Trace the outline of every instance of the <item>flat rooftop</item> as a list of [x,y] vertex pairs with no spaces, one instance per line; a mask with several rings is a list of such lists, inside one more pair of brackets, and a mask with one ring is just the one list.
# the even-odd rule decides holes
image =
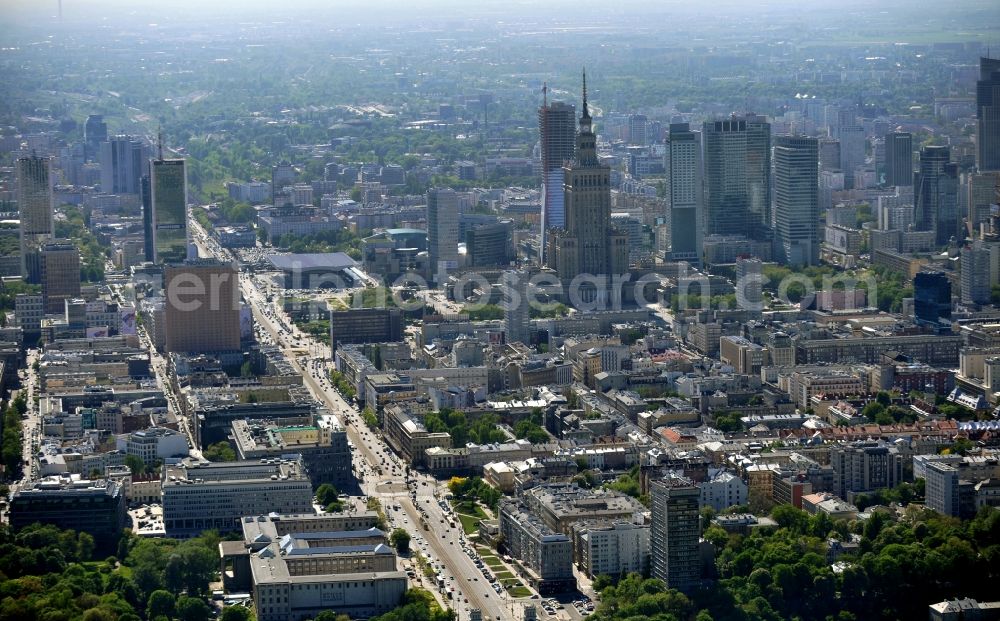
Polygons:
[[332,253],[310,253],[304,254],[268,255],[267,259],[275,268],[282,271],[328,269],[335,271],[357,266],[356,262],[347,254],[340,252]]

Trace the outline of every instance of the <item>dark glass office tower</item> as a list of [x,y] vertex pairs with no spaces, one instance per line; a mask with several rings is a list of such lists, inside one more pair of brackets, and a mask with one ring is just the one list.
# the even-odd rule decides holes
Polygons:
[[917,230],[935,231],[935,245],[942,246],[947,245],[950,239],[958,235],[959,225],[958,202],[958,176],[957,165],[950,161],[950,149],[944,146],[928,146],[921,149],[919,170],[915,178],[915,225]]
[[703,132],[705,234],[736,235],[758,239],[766,238],[772,225],[771,194],[770,124],[762,116],[751,115],[723,120],[705,122]]
[[575,106],[558,101],[546,102],[538,111],[542,172],[541,254],[547,263],[550,258],[545,256],[549,229],[559,229],[564,227],[566,223],[562,165],[574,157],[575,141]]
[[940,325],[942,320],[951,320],[951,284],[944,273],[938,272],[918,272],[913,280],[914,296],[914,311],[915,321],[920,324],[936,327]]
[[976,161],[978,169],[982,172],[989,171],[1000,171],[1000,59],[980,58],[980,78],[977,82],[976,91],[977,141]]
[[913,151],[912,134],[908,132],[893,132],[885,135],[885,173],[884,186],[913,186]]
[[41,270],[39,250],[41,244],[54,234],[53,211],[53,191],[51,169],[51,158],[32,156],[18,158],[16,162],[17,199],[20,218],[20,236],[21,272],[27,283],[41,283]]
[[188,240],[187,221],[185,159],[159,159],[151,161],[151,191],[153,242],[154,261],[158,263],[177,263],[186,260]]

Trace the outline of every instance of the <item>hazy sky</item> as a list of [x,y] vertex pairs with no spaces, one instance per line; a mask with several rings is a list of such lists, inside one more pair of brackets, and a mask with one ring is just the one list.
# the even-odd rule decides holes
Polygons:
[[[954,10],[967,5],[970,9],[994,6],[1000,15],[1000,2],[989,0],[776,0],[749,2],[743,0],[714,0],[709,3],[698,0],[534,0],[282,0],[171,0],[163,2],[144,0],[62,0],[64,19],[89,19],[112,16],[165,17],[186,18],[200,16],[217,16],[267,18],[279,21],[286,18],[328,15],[353,15],[396,20],[401,16],[419,19],[420,15],[448,16],[459,18],[475,13],[508,14],[514,17],[535,13],[572,15],[575,10],[587,13],[632,11],[638,14],[652,12],[703,13],[707,18],[766,10],[784,10],[802,13],[857,9],[876,11],[905,7],[911,10],[917,6],[939,7],[943,4]],[[58,0],[0,0],[0,21],[44,18],[56,15]]]
[[86,33],[96,26],[138,33],[155,26],[182,33],[189,25],[225,36],[228,26],[249,23],[272,24],[294,37],[297,23],[304,32],[351,29],[359,33],[386,27],[398,30],[459,28],[475,30],[505,25],[604,27],[671,34],[679,24],[689,33],[698,31],[701,23],[707,36],[714,30],[736,30],[745,19],[747,39],[767,31],[772,26],[800,23],[820,28],[829,26],[851,29],[854,25],[891,33],[897,23],[901,32],[948,32],[953,38],[975,40],[1000,48],[1000,0],[757,0],[583,0],[62,0],[63,21],[56,21],[59,0],[0,0],[0,35],[5,43],[19,41],[18,35],[54,34],[50,27]]

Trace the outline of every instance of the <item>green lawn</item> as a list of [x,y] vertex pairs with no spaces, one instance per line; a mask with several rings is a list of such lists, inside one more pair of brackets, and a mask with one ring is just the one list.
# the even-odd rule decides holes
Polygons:
[[470,535],[478,532],[478,526],[482,518],[479,518],[462,514],[458,514],[458,517],[464,530],[465,534]]
[[494,576],[498,579],[503,581],[506,580],[513,580],[514,576],[511,572],[504,570],[494,572]]
[[487,519],[488,515],[482,509],[477,502],[469,500],[462,500],[460,501],[452,501],[454,511],[459,514],[469,515],[481,519]]
[[517,586],[509,590],[510,596],[514,598],[523,598],[531,596],[531,591],[527,588],[523,586]]
[[489,518],[476,501],[466,500],[453,500],[451,504],[461,523],[464,531],[468,535],[478,532],[478,526],[480,521]]

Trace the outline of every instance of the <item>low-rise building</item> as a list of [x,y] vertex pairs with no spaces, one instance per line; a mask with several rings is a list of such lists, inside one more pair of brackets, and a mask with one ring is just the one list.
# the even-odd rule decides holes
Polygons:
[[325,516],[247,516],[242,518],[243,541],[225,541],[220,543],[224,584],[227,588],[251,591],[258,620],[264,621],[302,621],[313,618],[324,609],[355,618],[366,618],[382,614],[397,607],[407,587],[405,573],[396,570],[396,554],[385,544],[385,533],[375,528],[347,530],[353,527],[340,519],[332,521]]
[[186,457],[189,451],[188,442],[184,434],[172,429],[164,427],[153,427],[133,432],[119,437],[117,441],[117,448],[129,455],[134,455],[142,459],[145,464],[152,464],[158,460],[174,457]]
[[650,528],[649,524],[623,521],[600,523],[584,523],[574,528],[577,565],[584,574],[591,578],[601,575],[620,576],[633,572],[647,575],[650,565]]
[[237,529],[242,516],[267,514],[271,512],[288,513],[305,513],[313,511],[312,500],[312,486],[299,457],[295,459],[264,459],[256,461],[205,463],[184,462],[164,467],[162,476],[164,525],[167,535],[173,537],[194,536],[211,528],[224,533]]
[[73,475],[45,479],[12,493],[10,504],[10,525],[16,530],[36,522],[64,529],[70,529],[90,533],[98,545],[107,546],[115,542],[127,524],[126,501],[124,490],[119,483],[109,479],[89,480]]
[[576,523],[587,521],[609,521],[616,520],[633,521],[637,514],[643,514],[648,510],[635,499],[619,492],[603,489],[588,490],[571,483],[550,483],[533,487],[524,494],[524,503],[551,529],[556,532],[569,533]]
[[741,478],[725,470],[710,470],[709,477],[704,481],[698,483],[701,493],[699,501],[699,507],[710,506],[718,513],[731,506],[746,504],[748,497],[748,486]]
[[312,425],[304,425],[295,420],[289,421],[248,420],[242,419],[232,422],[232,434],[238,457],[244,460],[267,458],[279,458],[283,455],[293,453],[301,455],[309,477],[315,486],[325,483],[332,483],[342,488],[353,480],[352,457],[345,429],[333,415],[320,415]]
[[417,467],[426,465],[426,450],[434,447],[445,449],[451,448],[452,444],[451,436],[446,432],[429,433],[420,420],[408,412],[403,405],[393,405],[385,408],[383,415],[383,427],[386,439],[390,446],[400,454],[407,461]]
[[499,528],[511,556],[518,559],[529,572],[527,579],[542,595],[572,590],[577,586],[572,570],[573,556],[573,544],[566,534],[554,531],[541,520],[529,512],[527,507],[516,501],[502,500],[499,509]]
[[929,605],[929,621],[995,621],[1000,620],[1000,601],[988,602],[979,602],[974,599],[964,598],[960,599],[948,600]]

